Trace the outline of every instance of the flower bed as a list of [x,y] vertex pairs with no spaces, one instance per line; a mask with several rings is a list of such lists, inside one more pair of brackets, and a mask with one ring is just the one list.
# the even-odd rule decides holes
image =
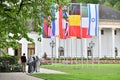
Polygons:
[[[78,63],[82,63],[82,62],[83,61],[83,63],[93,63],[92,62],[96,63],[109,64],[116,64],[120,63],[120,60],[58,60],[53,60],[53,63],[60,63],[71,64],[72,63],[73,64]],[[41,60],[41,62],[40,60],[41,64],[51,64],[51,60]]]

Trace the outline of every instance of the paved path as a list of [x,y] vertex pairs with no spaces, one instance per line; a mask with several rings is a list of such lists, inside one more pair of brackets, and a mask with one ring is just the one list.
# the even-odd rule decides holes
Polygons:
[[31,76],[30,76],[25,73],[20,72],[18,73],[0,73],[0,80],[44,80],[39,78],[38,78]]
[[40,73],[53,74],[67,74],[64,72],[58,71],[46,69],[44,68],[40,68]]
[[[0,73],[0,80],[44,80],[42,79],[31,76],[27,73],[19,72],[14,72],[16,73],[12,72],[14,73],[10,72],[12,73]],[[40,72],[37,73],[41,73],[52,74],[66,74],[63,72],[52,70],[41,68],[40,67]],[[34,74],[34,73],[33,72],[33,74]]]

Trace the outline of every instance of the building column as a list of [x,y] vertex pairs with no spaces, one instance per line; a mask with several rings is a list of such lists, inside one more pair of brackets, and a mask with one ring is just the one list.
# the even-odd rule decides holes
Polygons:
[[59,41],[60,43],[59,39],[60,40],[57,36],[55,39],[56,44],[55,49],[56,50],[55,53],[55,57],[58,58],[59,54],[59,49],[60,45]]
[[116,29],[112,28],[112,40],[111,38],[112,42],[112,57],[115,58],[115,39],[114,30]]
[[87,57],[87,40],[85,39],[82,40],[84,41],[83,44],[84,42],[83,49],[83,54],[85,55],[83,55],[86,59]]
[[101,52],[101,28],[99,28],[99,32],[98,41],[98,58],[101,58],[102,57]]

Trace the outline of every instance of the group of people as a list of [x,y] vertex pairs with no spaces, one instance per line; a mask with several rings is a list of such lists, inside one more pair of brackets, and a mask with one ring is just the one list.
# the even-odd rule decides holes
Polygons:
[[40,66],[40,60],[38,56],[30,56],[28,59],[28,63],[27,61],[28,67],[28,73],[35,72],[39,72]]
[[28,58],[28,61],[25,55],[25,52],[22,57],[21,55],[22,68],[23,70],[21,71],[26,72],[26,63],[28,66],[28,73],[37,72],[41,71],[40,70],[40,60],[38,56],[32,55]]

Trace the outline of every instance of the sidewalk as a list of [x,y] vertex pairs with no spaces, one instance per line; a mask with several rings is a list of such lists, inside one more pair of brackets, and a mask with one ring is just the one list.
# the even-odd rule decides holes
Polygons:
[[[40,68],[40,72],[33,72],[35,73],[39,73],[52,74],[67,74],[64,72],[53,70],[42,68]],[[28,70],[28,66],[27,65],[26,70],[27,70]],[[26,72],[27,72],[27,71],[26,71]]]
[[40,72],[39,73],[52,74],[67,74],[64,72],[58,71],[46,69],[44,68],[40,68]]
[[44,80],[42,79],[31,76],[27,75],[26,73],[18,72],[16,73],[0,73],[0,80]]
[[[9,73],[0,73],[0,80],[42,80],[44,79],[37,78],[29,75],[29,73],[17,72],[11,72]],[[66,74],[66,73],[58,71],[52,70],[41,68],[40,67],[40,72],[36,72],[32,74],[39,73],[53,74]],[[26,70],[27,70],[27,69],[26,68]]]

